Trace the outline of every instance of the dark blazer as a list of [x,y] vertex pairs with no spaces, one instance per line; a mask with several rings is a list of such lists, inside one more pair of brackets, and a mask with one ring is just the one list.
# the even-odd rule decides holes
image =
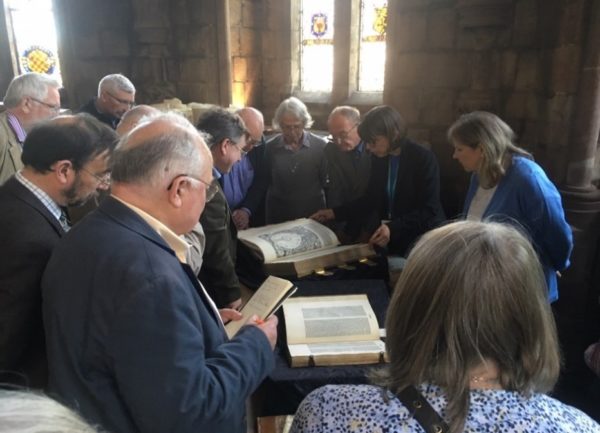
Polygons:
[[231,217],[231,213],[224,194],[219,183],[218,192],[206,205],[200,219],[201,224],[204,231],[206,240],[202,266],[198,277],[219,309],[241,297],[239,282],[235,269],[237,244],[237,230]]
[[365,193],[368,183],[371,165],[371,156],[365,147],[360,155],[354,151],[346,152],[340,151],[336,144],[332,142],[328,142],[324,150],[327,162],[329,177],[329,184],[326,192],[327,204],[328,208],[336,207],[359,198]]
[[38,198],[19,182],[16,178],[12,176],[0,189],[0,243],[2,250],[0,261],[0,371],[24,374],[25,384],[21,378],[0,373],[0,382],[14,382],[35,387],[45,387],[47,379],[47,370],[41,310],[41,300],[40,281],[51,252],[64,234],[61,225]]
[[114,433],[139,432],[245,433],[244,402],[275,364],[267,337],[254,326],[245,327],[231,342],[190,267],[181,263],[166,242],[138,214],[110,196],[93,212],[73,228],[51,257],[43,279],[44,312],[50,371],[50,390],[67,404],[77,408],[91,423],[100,423],[105,429]]
[[237,208],[246,208],[251,211],[250,222],[250,226],[254,227],[263,226],[265,223],[265,199],[268,187],[268,173],[266,172],[265,155],[266,144],[263,137],[261,144],[256,146],[249,152],[247,156],[254,170],[254,178],[250,187],[247,192],[246,196]]
[[[391,206],[392,218],[388,224],[391,236],[388,247],[389,253],[405,255],[408,249],[420,235],[442,223],[445,219],[439,196],[440,185],[438,164],[433,153],[415,142],[405,139],[402,143],[394,198]],[[387,187],[389,167],[389,157],[380,158],[372,156],[371,173],[366,193],[363,197],[333,209],[337,220],[349,221],[350,230],[355,232],[363,228],[371,231],[377,228],[381,221],[388,218],[387,212],[388,206]]]

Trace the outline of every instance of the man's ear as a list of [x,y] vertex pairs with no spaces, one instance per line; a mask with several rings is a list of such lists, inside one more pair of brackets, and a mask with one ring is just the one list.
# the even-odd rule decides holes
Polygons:
[[184,176],[180,176],[173,181],[171,188],[167,191],[168,195],[168,200],[171,205],[176,208],[180,208],[183,204],[183,200],[190,191],[190,183],[189,179]]
[[56,178],[60,184],[64,185],[69,183],[75,174],[75,170],[71,161],[69,160],[59,160],[54,163],[50,168]]
[[33,102],[29,97],[25,97],[23,98],[22,98],[18,106],[18,107],[22,112],[27,114],[31,112],[31,108],[30,106]]
[[218,146],[217,149],[219,154],[222,155],[226,155],[227,151],[227,147],[229,140],[230,139],[226,138],[216,145]]

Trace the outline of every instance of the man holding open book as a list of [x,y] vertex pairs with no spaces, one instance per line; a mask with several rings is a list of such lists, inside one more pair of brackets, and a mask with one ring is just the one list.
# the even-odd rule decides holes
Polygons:
[[215,193],[210,152],[196,129],[185,118],[172,114],[164,114],[140,125],[121,140],[113,158],[112,193],[96,211],[86,217],[55,250],[43,278],[44,316],[49,356],[51,392],[70,406],[77,407],[86,419],[113,433],[155,432],[206,433],[222,432],[239,433],[246,432],[244,402],[274,366],[273,350],[277,334],[275,318],[245,326],[230,341],[226,335],[219,313],[186,261],[187,244],[178,236],[189,231],[197,222],[207,202]]

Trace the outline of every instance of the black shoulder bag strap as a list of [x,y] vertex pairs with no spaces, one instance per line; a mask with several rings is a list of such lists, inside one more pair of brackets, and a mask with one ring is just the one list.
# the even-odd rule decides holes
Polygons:
[[398,398],[411,413],[415,420],[419,423],[426,433],[445,433],[449,432],[449,426],[441,417],[423,396],[414,386],[410,385],[405,388],[396,395]]

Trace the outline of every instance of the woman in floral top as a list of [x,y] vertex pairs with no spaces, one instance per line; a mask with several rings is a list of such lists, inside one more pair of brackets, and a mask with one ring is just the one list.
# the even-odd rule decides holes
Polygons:
[[532,245],[516,229],[497,223],[464,221],[447,225],[425,234],[412,251],[393,294],[386,320],[387,346],[390,364],[374,376],[374,385],[326,386],[311,393],[302,403],[294,419],[292,433],[341,432],[392,433],[425,431],[395,395],[412,384],[448,425],[450,432],[600,432],[600,426],[583,413],[544,394],[552,389],[558,377],[560,361],[555,324],[547,301],[544,275]]

